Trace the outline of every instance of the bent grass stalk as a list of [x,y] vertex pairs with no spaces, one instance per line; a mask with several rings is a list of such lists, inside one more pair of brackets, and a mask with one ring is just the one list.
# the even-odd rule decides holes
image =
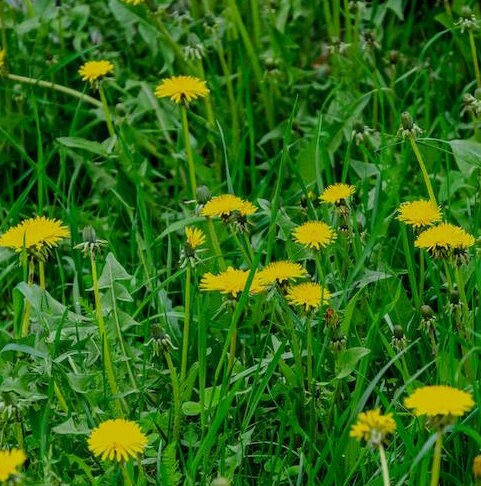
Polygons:
[[422,156],[414,136],[408,136],[413,151],[419,164],[423,177],[425,185],[429,195],[429,198],[433,204],[437,206],[436,200],[429,176],[427,172],[423,157]]

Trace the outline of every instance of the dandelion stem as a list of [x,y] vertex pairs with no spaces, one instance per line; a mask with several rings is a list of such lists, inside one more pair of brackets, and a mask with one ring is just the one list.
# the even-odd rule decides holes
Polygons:
[[104,90],[102,81],[101,83],[100,81],[99,88],[99,93],[101,101],[107,127],[110,137],[115,137],[115,132],[110,111],[107,100]]
[[192,271],[189,263],[186,267],[185,288],[184,320],[183,334],[181,363],[180,380],[181,385],[183,385],[186,376],[187,364],[187,360],[189,340],[190,320],[191,298],[191,275]]
[[[27,297],[25,300],[25,305],[21,333],[21,337],[27,337],[29,333],[29,329],[30,315],[31,306],[30,302]],[[28,285],[30,288],[33,284],[35,270],[35,261],[30,257],[28,264]]]
[[420,167],[423,177],[431,202],[437,206],[437,204],[433,189],[426,168],[424,161],[415,139],[413,136],[409,136],[410,143],[412,148]]
[[[112,393],[115,395],[119,395],[119,389],[115,377],[112,364],[104,320],[103,315],[99,289],[96,263],[94,253],[94,251],[90,251],[90,256],[92,275],[92,279],[96,312],[96,318],[99,329],[99,333],[102,346],[104,366]],[[119,414],[123,417],[123,407],[118,397],[116,403]]]
[[40,288],[45,290],[46,287],[45,282],[45,266],[44,262],[40,260],[39,263],[39,282]]
[[378,447],[380,455],[380,459],[383,477],[383,482],[384,486],[390,486],[389,471],[384,447],[383,446],[381,442]]
[[212,219],[208,218],[208,228],[209,234],[217,261],[219,262],[219,268],[222,272],[227,268],[222,254],[219,242]]
[[174,406],[173,415],[173,440],[176,441],[180,438],[180,430],[182,414],[181,405],[181,400],[178,376],[171,357],[169,351],[165,351],[164,354],[171,377],[173,397],[173,408]]
[[182,126],[184,137],[185,147],[187,159],[189,174],[189,180],[191,188],[192,197],[195,201],[196,198],[197,185],[196,178],[195,165],[193,155],[190,139],[189,126],[188,124],[187,111],[186,107],[182,104],[181,109]]
[[439,482],[441,462],[442,444],[443,439],[443,435],[440,430],[437,434],[432,465],[431,483],[429,484],[432,486],[438,486]]
[[478,88],[481,88],[481,76],[478,61],[473,31],[470,28],[469,33],[469,39],[472,57],[473,61],[473,65],[475,73],[476,80]]
[[121,470],[124,481],[124,486],[133,486],[133,483],[127,470],[126,464],[127,463],[123,462],[120,467],[121,467]]
[[52,89],[77,98],[90,104],[98,108],[102,108],[102,104],[101,101],[81,92],[58,84],[46,81],[28,77],[18,75],[9,73],[5,77],[11,80],[26,84],[36,85],[45,88]]

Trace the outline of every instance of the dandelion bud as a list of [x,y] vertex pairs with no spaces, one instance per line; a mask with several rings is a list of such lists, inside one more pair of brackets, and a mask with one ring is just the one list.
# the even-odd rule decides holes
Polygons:
[[405,348],[407,343],[407,340],[404,334],[403,328],[399,325],[395,325],[393,329],[393,336],[391,341],[392,347],[398,351],[398,352]]
[[196,191],[196,198],[198,205],[203,205],[207,203],[212,198],[211,193],[209,189],[206,185],[202,185],[198,187]]

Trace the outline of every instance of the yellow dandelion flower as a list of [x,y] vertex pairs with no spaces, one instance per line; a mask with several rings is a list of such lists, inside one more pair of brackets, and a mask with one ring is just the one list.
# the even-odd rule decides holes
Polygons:
[[6,53],[4,49],[0,49],[0,70],[2,70],[3,69],[5,65],[5,61]]
[[123,419],[110,419],[102,423],[92,431],[88,440],[88,447],[91,452],[103,460],[127,461],[135,456],[144,452],[147,444],[147,439],[136,422]]
[[481,455],[478,454],[474,459],[472,468],[475,479],[481,479]]
[[442,223],[442,224],[435,226],[424,231],[418,236],[415,242],[416,247],[428,250],[436,257],[443,257],[455,250],[465,250],[474,245],[475,241],[474,237],[461,228],[457,226],[447,223]]
[[19,449],[13,449],[9,450],[0,450],[0,481],[7,481],[10,477],[15,475],[19,473],[17,468],[21,467],[27,458],[23,450]]
[[198,228],[185,227],[185,233],[188,246],[193,250],[205,243],[206,237],[203,231]]
[[0,237],[0,246],[12,248],[17,252],[21,252],[24,248],[28,251],[36,251],[47,250],[56,246],[59,241],[70,236],[69,229],[59,220],[47,218],[43,216],[35,216],[37,217],[25,220],[16,226],[9,229]]
[[206,82],[196,77],[190,76],[175,76],[163,80],[155,89],[155,94],[158,98],[169,97],[170,99],[178,104],[183,103],[189,103],[193,100],[207,96],[210,92],[206,85]]
[[318,250],[322,247],[326,246],[336,239],[336,233],[330,226],[323,222],[317,221],[310,221],[312,222],[307,222],[297,227],[293,232],[294,240],[299,243],[308,248],[312,248]]
[[282,284],[292,280],[306,276],[307,274],[306,270],[298,263],[287,261],[279,261],[268,264],[265,268],[258,272],[258,276],[261,283],[266,286],[277,284]]
[[474,402],[472,394],[449,386],[438,385],[426,386],[419,388],[412,394],[404,400],[407,408],[413,409],[416,416],[426,415],[430,417],[442,416],[447,417],[454,417],[461,416],[474,407]]
[[355,187],[351,185],[343,183],[337,183],[327,187],[322,193],[319,198],[323,203],[340,204],[344,204],[347,198],[355,193]]
[[327,303],[331,296],[331,294],[328,289],[314,282],[306,282],[298,285],[289,287],[287,293],[286,299],[293,305],[303,306],[306,311],[318,309],[318,308]]
[[[250,271],[239,270],[228,267],[225,271],[215,275],[211,273],[207,273],[203,275],[200,284],[201,291],[217,291],[221,293],[236,297],[244,290]],[[260,281],[258,275],[256,274],[253,279],[249,291],[253,294],[262,292],[265,288]]]
[[397,219],[415,228],[430,226],[434,223],[440,221],[442,217],[440,208],[431,201],[420,200],[409,202],[405,202],[401,204],[398,210],[399,213]]
[[103,60],[98,61],[89,61],[83,64],[78,71],[83,81],[88,81],[92,83],[97,80],[102,78],[113,71],[114,65],[109,61]]
[[396,425],[391,412],[384,415],[381,414],[380,409],[375,409],[365,412],[359,413],[357,422],[351,427],[350,436],[360,441],[363,440],[371,445],[378,446],[385,440],[386,436],[393,433],[396,429]]
[[257,208],[251,203],[242,199],[239,197],[232,194],[226,194],[214,197],[207,202],[203,207],[200,213],[201,216],[212,217],[217,217],[228,218],[232,213],[237,212],[244,217],[248,216],[256,212]]

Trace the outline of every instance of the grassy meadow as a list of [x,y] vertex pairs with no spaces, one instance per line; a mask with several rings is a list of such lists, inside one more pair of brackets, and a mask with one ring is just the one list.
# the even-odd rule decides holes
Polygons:
[[481,485],[481,315],[480,311],[481,159],[481,16],[479,2],[402,0],[371,1],[325,0],[0,0],[0,483],[12,485],[213,485],[339,485]]

